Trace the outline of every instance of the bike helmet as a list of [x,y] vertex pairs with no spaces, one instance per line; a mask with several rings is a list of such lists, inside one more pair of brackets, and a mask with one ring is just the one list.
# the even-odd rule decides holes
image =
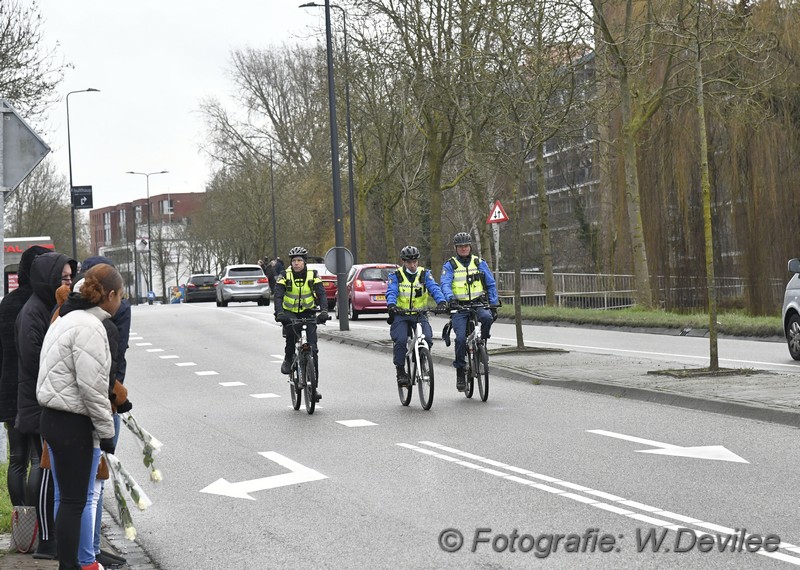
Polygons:
[[401,259],[405,261],[410,260],[418,260],[420,256],[420,253],[417,247],[409,245],[403,248],[400,253]]
[[290,259],[296,257],[301,257],[305,260],[306,258],[307,260],[308,252],[306,248],[299,246],[297,246],[290,249],[288,254]]
[[453,239],[454,246],[467,245],[471,245],[472,242],[470,234],[466,232],[460,232],[456,233]]

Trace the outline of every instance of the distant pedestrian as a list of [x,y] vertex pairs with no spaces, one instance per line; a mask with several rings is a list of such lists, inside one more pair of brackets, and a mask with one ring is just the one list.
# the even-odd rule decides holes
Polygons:
[[[56,290],[64,283],[70,284],[77,269],[77,262],[60,253],[50,252],[34,258],[31,268],[30,277],[33,293],[21,310],[15,323],[15,335],[18,358],[18,407],[15,427],[28,437],[38,456],[42,456],[43,443],[40,433],[40,418],[42,409],[38,402],[36,394],[42,344],[48,329],[53,311],[56,305]],[[33,558],[53,560],[56,556],[56,537],[54,531],[54,490],[50,469],[40,468],[41,475],[36,507],[39,526],[39,543]]]
[[265,262],[263,267],[266,276],[268,280],[271,292],[274,292],[276,281],[275,261],[271,259],[267,259],[266,257],[264,258]]
[[41,364],[37,384],[37,398],[41,407],[41,432],[51,452],[51,462],[58,484],[60,502],[55,525],[58,542],[59,569],[99,570],[97,561],[81,566],[79,559],[79,545],[82,528],[90,528],[96,515],[91,508],[91,496],[86,494],[95,479],[101,450],[113,454],[115,432],[109,393],[109,377],[112,361],[106,327],[102,324],[120,309],[123,292],[123,280],[118,271],[108,264],[99,264],[87,271],[78,296],[72,295],[45,335],[41,351]]
[[285,267],[284,263],[280,257],[277,257],[275,261],[275,267],[274,265],[276,276],[276,277],[283,274],[285,270]]

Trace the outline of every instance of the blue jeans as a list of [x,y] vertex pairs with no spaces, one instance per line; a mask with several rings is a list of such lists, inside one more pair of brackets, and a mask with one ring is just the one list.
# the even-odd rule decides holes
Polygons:
[[[452,329],[455,334],[455,359],[452,365],[456,368],[464,368],[467,366],[466,359],[466,332],[469,316],[469,312],[459,312],[451,316]],[[493,320],[491,312],[487,309],[482,308],[477,310],[477,317],[481,327],[481,335],[484,340],[490,338],[490,331]]]
[[[395,315],[394,320],[390,327],[390,335],[394,343],[393,356],[393,362],[396,367],[400,367],[404,366],[405,360],[407,339],[411,336],[416,321],[416,317],[405,315]],[[431,326],[427,318],[423,316],[420,320],[422,327],[422,331],[429,348],[432,346],[432,331]]]
[[[104,481],[100,480],[99,483],[99,488],[95,487],[97,495],[96,513],[95,517],[93,539],[93,551],[95,555],[100,553],[101,547],[101,530],[103,506],[103,499]],[[121,420],[119,414],[113,414],[114,424],[115,428],[114,443],[115,447],[117,445],[120,433]]]

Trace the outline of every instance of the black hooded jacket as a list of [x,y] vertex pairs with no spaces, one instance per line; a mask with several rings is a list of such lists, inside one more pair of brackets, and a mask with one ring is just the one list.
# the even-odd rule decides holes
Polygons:
[[61,284],[62,271],[65,264],[71,264],[73,276],[77,271],[77,262],[63,254],[52,252],[35,257],[31,268],[30,277],[33,293],[21,310],[16,321],[16,344],[18,356],[18,377],[19,381],[18,392],[16,428],[24,434],[38,434],[41,409],[37,400],[36,391],[39,368],[39,359],[44,337],[49,326],[52,314],[56,304],[55,292]]
[[9,422],[13,425],[17,412],[18,374],[18,357],[15,342],[15,321],[23,306],[33,293],[30,283],[30,269],[35,257],[52,251],[41,246],[31,246],[22,253],[18,271],[18,288],[6,295],[0,303],[0,422]]

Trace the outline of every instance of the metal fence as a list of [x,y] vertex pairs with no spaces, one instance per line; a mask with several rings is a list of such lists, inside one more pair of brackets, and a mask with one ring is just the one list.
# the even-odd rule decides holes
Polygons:
[[[635,279],[633,275],[558,273],[554,273],[554,281],[556,304],[561,307],[600,309],[612,309],[634,306],[636,295]],[[657,299],[661,305],[673,308],[684,308],[705,307],[707,300],[706,278],[690,277],[659,277],[654,278],[658,290]],[[546,304],[544,272],[524,272],[520,274],[521,305],[538,306]],[[718,303],[741,303],[747,294],[748,284],[744,278],[717,277],[715,281]],[[504,303],[513,301],[514,283],[514,272],[500,272],[495,275],[500,298]],[[779,307],[782,298],[785,283],[779,280],[771,280],[770,286],[772,296]]]

